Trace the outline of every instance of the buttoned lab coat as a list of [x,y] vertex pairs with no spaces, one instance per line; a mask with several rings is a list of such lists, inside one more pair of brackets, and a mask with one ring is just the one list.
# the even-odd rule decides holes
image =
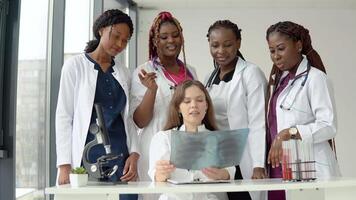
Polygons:
[[[71,164],[73,168],[80,166],[83,152],[90,123],[91,116],[93,108],[98,71],[94,69],[94,65],[84,54],[80,54],[69,59],[65,62],[62,69],[56,114],[56,139],[57,161],[57,166],[65,164]],[[125,67],[115,64],[113,67],[114,72],[112,74],[122,87],[126,95],[126,104],[125,109],[122,115],[125,127],[127,139],[127,145],[129,153],[135,152],[139,153],[137,142],[137,134],[132,119],[129,114],[129,104],[130,76],[129,70]]]
[[[216,116],[218,127],[221,130],[229,130],[243,128],[249,128],[248,140],[241,160],[240,167],[242,175],[244,179],[251,179],[254,167],[265,167],[265,150],[266,146],[265,135],[265,98],[267,82],[263,72],[259,68],[258,66],[246,61],[239,57],[235,69],[232,80],[228,82],[221,81],[219,85],[214,85],[214,84],[207,88],[212,99]],[[250,192],[252,199],[259,199],[264,198],[265,192]],[[208,81],[211,73],[207,77],[205,83]]]
[[[308,140],[313,139],[314,145],[314,156],[316,163],[316,174],[317,178],[323,177],[340,176],[341,174],[334,154],[328,142],[328,141],[336,136],[336,113],[331,85],[325,73],[313,67],[311,67],[308,77],[304,86],[301,89],[301,84],[304,80],[304,76],[295,81],[294,85],[290,86],[293,80],[290,80],[287,86],[280,94],[277,99],[276,107],[277,123],[277,127],[278,133],[284,129],[296,126],[301,136],[302,140]],[[308,61],[304,57],[296,72],[296,76],[306,70]],[[285,108],[290,108],[290,110],[279,107],[282,103]],[[288,72],[283,72],[282,78],[288,74]]]
[[[141,102],[145,93],[147,89],[140,81],[138,75],[143,68],[147,73],[151,72],[155,72],[157,76],[156,81],[158,88],[154,105],[153,117],[149,124],[145,127],[139,131],[139,142],[140,148],[142,153],[138,162],[139,175],[140,181],[150,181],[147,171],[149,166],[149,159],[148,154],[151,141],[152,137],[158,132],[162,130],[165,124],[168,113],[168,106],[172,97],[174,90],[169,87],[174,87],[174,83],[167,79],[162,71],[162,67],[157,64],[154,66],[152,61],[149,61],[138,67],[133,73],[131,92],[131,104],[132,112],[136,111],[135,110]],[[196,73],[194,68],[187,66],[194,79],[197,79]]]
[[[171,150],[171,130],[166,131],[161,131],[154,135],[151,142],[149,153],[149,169],[148,173],[152,181],[155,181],[156,165],[157,160],[170,160]],[[209,194],[207,190],[205,193],[188,193],[166,194],[162,194],[159,199],[162,200],[199,200],[223,200],[227,199],[226,193],[210,193]],[[209,180],[209,178],[202,173],[201,170],[192,170],[177,168],[170,174],[170,179],[175,180],[180,180],[191,181],[198,178],[202,180]],[[225,168],[228,172],[232,181],[234,178],[235,172],[235,166]],[[195,134],[199,134],[200,131],[208,131],[204,125],[198,126],[198,133],[192,133]],[[185,126],[183,124],[180,128],[180,130],[185,130]]]

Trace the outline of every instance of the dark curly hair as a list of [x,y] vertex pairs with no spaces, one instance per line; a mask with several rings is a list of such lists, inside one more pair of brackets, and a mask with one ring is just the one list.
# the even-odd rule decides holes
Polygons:
[[99,16],[94,23],[93,28],[93,32],[95,39],[88,42],[86,47],[85,48],[85,52],[88,53],[92,52],[96,49],[99,44],[101,36],[100,37],[99,30],[102,28],[110,26],[117,24],[123,23],[128,25],[130,30],[130,37],[132,36],[134,28],[133,29],[133,24],[131,18],[125,13],[120,10],[116,9],[111,9],[106,11]]

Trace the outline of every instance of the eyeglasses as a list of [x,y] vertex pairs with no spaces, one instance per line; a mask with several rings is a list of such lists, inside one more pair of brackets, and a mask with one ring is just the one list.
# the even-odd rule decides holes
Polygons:
[[[284,110],[291,110],[291,109],[293,106],[297,97],[304,86],[308,78],[311,67],[309,63],[308,62],[307,68],[306,70],[295,77],[292,82],[288,87],[287,89],[288,91],[286,95],[284,97],[282,101],[281,100],[280,108]],[[304,76],[304,79],[301,84],[298,90],[295,94],[293,99],[291,103],[288,103],[286,106],[286,100],[288,96],[289,96],[292,89],[294,85],[294,84],[298,79],[303,78]]]

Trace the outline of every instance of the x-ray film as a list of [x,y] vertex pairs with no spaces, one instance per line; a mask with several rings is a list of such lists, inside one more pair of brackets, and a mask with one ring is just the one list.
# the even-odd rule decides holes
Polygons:
[[220,131],[206,131],[192,134],[182,131],[177,131],[173,130],[171,136],[171,153],[170,160],[177,168],[197,170],[207,167],[214,167],[221,168],[239,165],[247,140],[249,130],[247,129],[228,130]]

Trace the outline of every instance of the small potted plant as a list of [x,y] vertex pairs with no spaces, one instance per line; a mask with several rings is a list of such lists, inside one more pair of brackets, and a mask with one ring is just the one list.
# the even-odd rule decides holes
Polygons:
[[77,167],[73,169],[72,168],[70,175],[69,173],[70,183],[72,187],[78,187],[82,186],[87,185],[88,179],[88,174],[84,167]]

